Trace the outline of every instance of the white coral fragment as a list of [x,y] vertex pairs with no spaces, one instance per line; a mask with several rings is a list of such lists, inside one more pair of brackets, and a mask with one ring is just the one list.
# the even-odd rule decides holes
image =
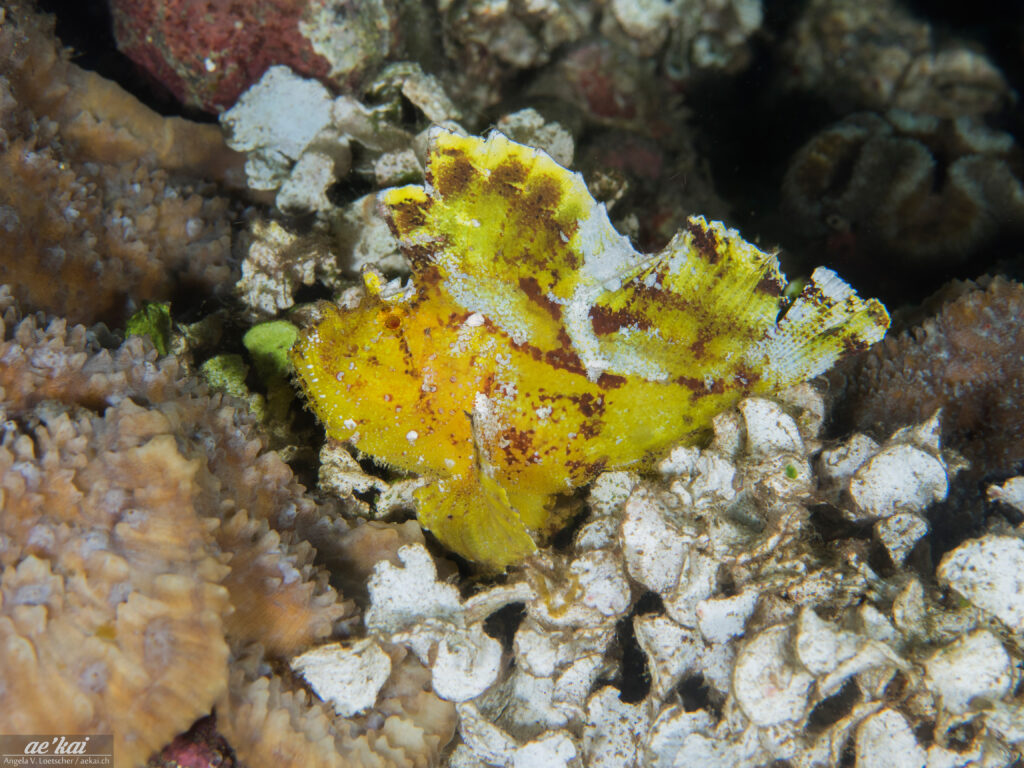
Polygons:
[[855,471],[880,450],[880,445],[870,437],[861,433],[855,433],[841,445],[822,451],[819,461],[819,471],[822,478],[827,481],[838,482],[845,480],[852,476]]
[[805,608],[800,614],[794,646],[796,656],[804,667],[818,678],[817,691],[820,696],[826,697],[836,692],[848,678],[877,667],[894,667],[906,669],[910,666],[885,644],[870,639],[859,633],[840,630],[819,618],[811,608]]
[[946,583],[972,603],[996,616],[1015,632],[1024,633],[1024,541],[1015,537],[987,535],[981,538],[969,540],[945,556],[936,572],[939,580]]
[[391,674],[391,658],[373,639],[365,638],[350,645],[335,643],[316,647],[291,660],[291,667],[306,680],[321,699],[332,704],[338,715],[344,718],[353,716],[368,709],[374,705],[380,690]]
[[574,768],[580,764],[577,746],[570,736],[563,731],[557,731],[545,735],[520,747],[513,756],[511,768]]
[[732,740],[715,738],[713,734],[715,730],[715,720],[706,710],[688,711],[679,704],[664,709],[652,727],[646,747],[643,765],[652,768],[675,768],[679,766],[700,766],[704,768],[733,768],[757,764],[759,755],[763,760],[764,754],[756,742],[756,737]]
[[943,709],[951,714],[963,714],[975,706],[981,706],[989,700],[998,700],[1008,692],[1012,683],[1011,660],[1001,642],[989,630],[977,630],[937,651],[925,661],[927,686],[940,698]]
[[902,715],[892,709],[885,709],[866,718],[857,729],[856,740],[856,765],[860,768],[921,768],[927,763],[927,756],[910,726]]
[[368,584],[372,606],[366,611],[365,622],[368,629],[386,634],[392,634],[408,627],[422,619],[452,617],[458,614],[461,609],[461,601],[457,589],[452,585],[439,582],[434,561],[426,548],[418,544],[410,544],[400,548],[397,554],[404,567],[397,567],[385,560],[377,564]]
[[471,749],[474,756],[484,763],[491,766],[504,766],[509,763],[518,746],[515,740],[500,728],[488,721],[481,713],[478,707],[472,703],[459,704],[457,709],[459,716],[459,733],[466,745]]
[[929,526],[926,520],[919,515],[911,512],[900,512],[878,521],[874,527],[875,534],[885,547],[894,564],[901,565],[907,556],[920,539],[924,537],[929,531]]
[[606,685],[591,697],[587,705],[587,722],[583,734],[583,749],[587,765],[593,768],[626,768],[639,765],[640,747],[648,729],[648,720],[642,705],[623,702],[617,689]]
[[629,575],[650,590],[665,594],[677,584],[684,561],[688,540],[663,514],[663,506],[647,490],[640,490],[632,495],[627,502],[621,529],[624,555]]
[[758,595],[756,590],[750,589],[733,596],[709,598],[699,602],[696,607],[698,627],[704,638],[711,642],[723,643],[743,634],[744,627],[757,605]]
[[738,407],[744,418],[747,438],[747,449],[752,456],[759,458],[778,453],[789,453],[802,454],[804,450],[803,442],[795,421],[775,402],[760,398],[748,398],[740,402]]
[[1024,511],[1024,476],[1019,476],[1008,479],[1001,485],[995,485],[989,486],[987,493],[987,498],[991,501],[998,501],[1008,505],[1023,513]]
[[232,149],[249,153],[246,163],[246,175],[251,189],[274,190],[284,181],[292,167],[317,134],[330,124],[332,99],[328,90],[317,81],[298,77],[287,66],[273,66],[266,71],[259,81],[241,96],[235,106],[221,116],[221,122],[228,134],[228,144]]
[[667,698],[674,686],[679,683],[685,673],[693,669],[697,669],[702,656],[703,644],[696,631],[681,627],[669,619],[661,616],[639,616],[634,619],[634,630],[638,644],[648,657],[648,668],[651,679],[652,690],[659,699]]
[[850,494],[862,518],[876,518],[887,517],[899,511],[920,512],[933,502],[944,499],[948,489],[948,481],[944,465],[938,458],[914,445],[899,443],[887,447],[874,456],[853,475],[849,485]]
[[473,624],[463,630],[447,622],[429,621],[420,623],[413,629],[393,636],[394,641],[409,644],[423,663],[431,667],[434,692],[443,699],[456,702],[468,701],[480,695],[496,681],[501,667],[502,651],[500,643],[484,633],[481,623]]
[[758,634],[739,651],[733,673],[733,689],[736,699],[743,711],[751,721],[760,726],[770,726],[797,719],[802,715],[807,705],[809,690],[814,680],[813,676],[790,661],[789,644],[791,629],[786,625],[778,625],[769,628]]
[[606,623],[608,619],[622,614],[629,608],[631,592],[621,561],[610,551],[602,549],[588,551],[573,559],[563,575],[557,580],[550,580],[538,574],[545,582],[538,596],[528,603],[528,611],[542,623],[551,627],[596,627]]
[[327,190],[335,182],[335,159],[324,152],[310,151],[302,154],[296,162],[289,175],[281,184],[276,199],[277,207],[286,212],[296,211],[323,210],[332,206],[327,196]]

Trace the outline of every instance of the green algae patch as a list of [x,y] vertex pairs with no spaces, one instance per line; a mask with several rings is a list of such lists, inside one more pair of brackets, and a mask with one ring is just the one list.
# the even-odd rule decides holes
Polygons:
[[258,375],[265,382],[275,379],[286,379],[291,375],[292,368],[288,353],[298,337],[299,331],[296,326],[286,321],[276,320],[259,324],[249,329],[243,337],[242,343],[251,356]]
[[159,354],[166,355],[169,351],[172,332],[172,325],[170,309],[170,303],[152,302],[143,302],[141,308],[128,319],[126,326],[126,336],[148,336]]
[[213,388],[245,400],[251,400],[251,395],[246,384],[246,378],[249,370],[242,356],[238,354],[220,354],[206,360],[199,368],[200,374],[206,383]]

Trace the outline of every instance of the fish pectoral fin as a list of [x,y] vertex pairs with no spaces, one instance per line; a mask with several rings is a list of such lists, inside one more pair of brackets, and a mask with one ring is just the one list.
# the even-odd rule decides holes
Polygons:
[[536,551],[536,545],[515,509],[510,505],[505,491],[494,481],[478,472],[466,478],[439,480],[418,490],[415,495],[419,503],[418,516],[420,523],[438,538],[440,542],[461,556],[495,570],[502,570],[509,565],[517,563]]

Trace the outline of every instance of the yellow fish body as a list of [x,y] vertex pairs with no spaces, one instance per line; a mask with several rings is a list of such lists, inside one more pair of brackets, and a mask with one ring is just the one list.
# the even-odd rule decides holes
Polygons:
[[641,468],[676,443],[697,440],[717,414],[745,396],[773,392],[821,373],[842,356],[882,338],[890,320],[878,300],[863,301],[831,271],[819,268],[791,305],[782,298],[785,282],[776,260],[721,224],[696,217],[657,255],[640,254],[610,225],[605,208],[594,201],[580,176],[561,167],[543,152],[516,143],[495,132],[485,140],[434,129],[425,185],[384,190],[379,200],[413,268],[412,288],[387,294],[375,273],[366,274],[367,296],[355,310],[328,306],[322,320],[304,333],[290,354],[308,400],[330,435],[393,467],[422,475],[431,481],[418,492],[418,519],[444,544],[469,559],[496,569],[519,561],[537,549],[535,541],[561,524],[550,512],[553,497],[584,485],[606,469]]

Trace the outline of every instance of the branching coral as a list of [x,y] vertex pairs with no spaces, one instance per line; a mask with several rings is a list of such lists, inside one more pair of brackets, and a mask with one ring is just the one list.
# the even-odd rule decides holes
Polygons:
[[123,323],[130,300],[167,298],[183,284],[211,292],[230,277],[230,205],[206,180],[222,178],[238,163],[213,126],[200,126],[177,118],[163,119],[113,84],[70,63],[53,36],[50,24],[18,3],[6,10],[0,32],[0,175],[7,181],[0,190],[0,281],[12,283],[18,299],[32,307],[57,312],[75,321]]

